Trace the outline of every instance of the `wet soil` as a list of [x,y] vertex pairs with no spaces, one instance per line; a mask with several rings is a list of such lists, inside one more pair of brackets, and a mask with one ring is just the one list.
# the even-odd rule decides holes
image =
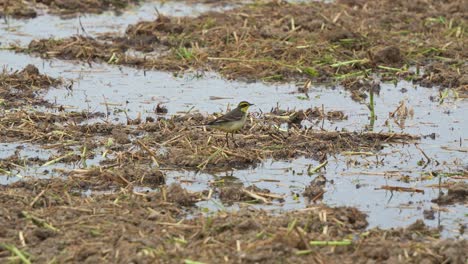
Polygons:
[[[411,3],[385,0],[372,2],[342,1],[327,3],[288,4],[283,1],[257,2],[227,12],[209,12],[198,17],[176,18],[160,14],[155,21],[145,21],[129,26],[124,35],[108,34],[100,38],[86,34],[60,39],[33,40],[28,46],[14,49],[51,58],[84,61],[87,65],[83,72],[94,70],[95,62],[179,72],[190,69],[215,70],[227,77],[245,81],[304,81],[293,94],[293,108],[272,107],[270,111],[252,112],[244,129],[227,142],[224,134],[201,126],[225,112],[202,114],[192,110],[178,112],[180,105],[155,103],[152,113],[129,113],[127,108],[116,107],[104,97],[105,113],[82,107],[72,110],[58,102],[44,99],[44,92],[53,87],[73,91],[73,81],[47,76],[31,64],[17,71],[5,69],[0,76],[0,245],[0,262],[45,263],[55,262],[90,263],[219,263],[271,263],[273,259],[279,262],[322,263],[465,263],[467,258],[465,231],[466,178],[465,137],[451,138],[465,128],[458,119],[457,100],[466,94],[466,9],[460,0],[446,4],[436,1]],[[317,92],[310,82],[340,81],[356,101],[363,101],[387,88],[380,80],[409,79],[427,86],[450,87],[456,96],[441,95],[424,101],[416,95],[412,103],[430,104],[428,108],[420,108],[419,120],[413,120],[414,108],[403,99],[388,111],[380,109],[377,125],[346,104],[340,110],[316,106]],[[43,1],[53,12],[74,14],[120,9],[119,1],[54,1]],[[386,222],[397,220],[408,227],[387,229],[369,228],[377,211]],[[438,229],[429,228],[421,219],[408,226],[416,217],[401,212],[413,206],[418,218],[439,223]],[[364,199],[373,200],[381,207],[363,206],[365,212],[348,206]],[[440,224],[442,211],[452,220],[462,215],[459,223]],[[255,171],[273,160],[287,166]],[[459,229],[452,238],[441,238],[442,233],[455,228]],[[339,206],[330,196],[344,196],[346,206]],[[439,179],[438,184],[425,186],[425,179]],[[300,167],[292,164],[301,158],[306,161]],[[208,172],[210,176],[201,186],[197,185]],[[440,194],[431,205],[431,192]],[[29,1],[16,9],[25,11]],[[124,115],[124,122],[114,120],[119,115]],[[269,92],[259,89],[258,98]],[[118,76],[134,79],[121,71]],[[300,102],[312,100],[305,108]],[[359,176],[345,182],[353,173]],[[271,213],[269,206],[281,209]],[[205,204],[216,203],[216,210]],[[86,96],[80,104],[89,104]],[[445,129],[425,130],[440,126]]]
[[33,18],[42,13],[44,9],[51,14],[68,15],[76,15],[90,13],[98,14],[107,11],[113,11],[118,12],[130,6],[135,5],[141,2],[140,0],[105,0],[101,1],[95,0],[33,0],[20,1],[14,0],[2,0],[0,3],[0,17],[27,18]]
[[[66,59],[99,60],[115,64],[129,65],[151,69],[174,71],[193,69],[216,70],[226,77],[244,80],[255,80],[286,81],[308,79],[316,81],[345,80],[359,80],[378,72],[384,80],[407,78],[425,85],[440,85],[444,87],[457,88],[466,86],[466,44],[466,7],[460,0],[447,4],[437,1],[427,1],[418,5],[402,1],[365,2],[342,1],[327,3],[257,3],[223,12],[209,12],[194,18],[189,17],[177,18],[160,14],[156,20],[140,22],[129,26],[123,36],[110,35],[99,40],[88,37],[70,37],[58,41],[35,40],[26,48],[16,47],[17,51],[31,52],[48,57],[57,57]],[[128,49],[144,52],[139,56],[125,54]],[[425,72],[419,76],[421,70]]]
[[449,186],[447,191],[446,194],[441,193],[440,197],[437,198],[432,201],[440,205],[445,205],[457,203],[467,204],[468,200],[468,184],[465,182],[460,182],[453,185]]
[[31,1],[33,2],[42,4],[47,6],[51,12],[63,15],[71,14],[90,13],[101,13],[105,11],[120,11],[128,7],[128,6],[137,4],[141,2],[140,0],[103,0],[99,1],[95,0],[87,0],[83,1],[77,0],[41,0],[39,1]]
[[0,18],[10,17],[19,18],[33,18],[37,16],[37,12],[35,10],[32,5],[24,1],[23,1],[22,1],[0,0]]
[[[317,160],[326,160],[328,155],[342,151],[377,151],[383,149],[382,144],[416,142],[420,137],[399,133],[391,133],[318,131],[297,126],[297,112],[286,112],[282,115],[271,114],[252,119],[250,124],[246,125],[245,134],[237,134],[226,142],[225,134],[214,131],[206,131],[201,125],[205,124],[212,118],[207,118],[200,114],[176,116],[154,120],[150,119],[145,122],[139,118],[127,120],[128,125],[110,124],[99,122],[84,122],[101,115],[82,112],[65,112],[58,114],[33,111],[22,111],[20,112],[7,112],[0,119],[1,132],[0,137],[3,142],[25,141],[50,146],[61,155],[74,158],[69,161],[80,160],[80,154],[71,148],[74,146],[92,155],[96,155],[95,151],[105,150],[108,155],[101,163],[121,167],[125,164],[132,166],[136,163],[155,163],[168,168],[183,168],[199,170],[212,169],[219,171],[231,168],[244,168],[258,164],[267,158],[288,159],[301,156],[310,157]],[[286,130],[278,129],[282,125],[290,121],[290,128]],[[302,118],[309,118],[302,113]],[[312,115],[309,120],[313,121]]]
[[[165,189],[151,193],[130,192],[127,188],[111,194],[94,194],[86,197],[78,191],[82,188],[79,182],[63,180],[38,180],[14,183],[9,186],[0,186],[0,215],[3,220],[0,230],[0,260],[18,259],[20,255],[36,263],[46,263],[52,261],[90,263],[99,261],[109,263],[150,262],[179,263],[183,261],[261,263],[268,263],[272,260],[306,263],[321,263],[359,261],[366,262],[461,263],[466,259],[466,241],[437,240],[437,230],[428,229],[422,222],[417,222],[405,229],[382,230],[376,229],[365,231],[367,224],[366,215],[356,209],[344,207],[332,208],[322,206],[312,207],[302,211],[273,216],[263,211],[244,209],[234,213],[220,212],[210,216],[194,215],[189,219],[185,218],[197,200],[204,197],[200,194],[190,194],[178,185],[172,185]],[[401,246],[395,247],[396,242]]]
[[30,64],[20,71],[9,72],[4,68],[0,75],[0,105],[6,109],[17,108],[21,106],[31,105],[35,106],[40,105],[50,105],[50,104],[37,95],[42,92],[43,93],[50,88],[54,87],[58,87],[63,84],[63,80],[54,78],[41,74],[36,66]]

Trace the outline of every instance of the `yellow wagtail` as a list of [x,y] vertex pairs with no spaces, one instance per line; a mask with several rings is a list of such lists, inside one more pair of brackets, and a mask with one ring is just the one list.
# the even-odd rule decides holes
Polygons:
[[206,124],[207,126],[226,132],[226,144],[228,144],[228,134],[231,133],[235,145],[234,137],[234,133],[240,130],[245,124],[247,119],[248,111],[249,107],[254,105],[246,101],[241,101],[236,108],[222,116]]

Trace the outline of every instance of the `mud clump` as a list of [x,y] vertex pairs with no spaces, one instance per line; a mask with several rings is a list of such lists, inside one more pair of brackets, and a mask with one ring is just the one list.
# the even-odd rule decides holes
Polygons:
[[[292,111],[284,110],[277,108],[273,108],[265,117],[272,120],[280,120],[287,121],[288,124],[293,125],[297,125],[298,127],[302,127],[302,121],[306,120],[310,121],[315,120],[320,121],[324,119],[331,120],[343,120],[347,119],[347,115],[342,111],[333,111],[335,110],[325,111],[324,109],[317,107],[309,108],[304,110]],[[289,117],[286,120],[285,117]]]
[[135,5],[141,2],[140,0],[74,0],[35,0],[37,1],[26,0],[34,4],[39,3],[44,5],[48,7],[50,13],[62,15],[76,15],[86,13],[90,13],[99,14],[105,11],[112,11],[119,12],[124,9],[132,5]]
[[432,87],[438,85],[449,88],[456,88],[461,89],[468,86],[468,81],[467,74],[462,74],[468,71],[468,65],[464,64],[459,66],[454,64],[438,62],[430,63],[426,68],[427,72],[426,72],[420,77],[414,80],[417,82],[426,87]]
[[397,64],[401,64],[403,59],[401,52],[399,48],[394,46],[389,46],[381,49],[376,52],[373,56],[373,62],[376,63],[382,63],[388,65]]
[[20,71],[8,72],[5,68],[0,74],[0,104],[8,109],[20,107],[26,105],[37,105],[50,106],[50,104],[48,103],[39,96],[39,93],[44,91],[52,87],[57,87],[63,84],[63,80],[54,78],[46,75],[41,74],[36,66],[30,64]]
[[[254,202],[260,199],[264,202],[270,200],[263,196],[270,194],[270,190],[266,189],[259,188],[254,185],[249,186],[245,188],[242,186],[230,186],[226,186],[219,189],[219,197],[221,201],[228,204],[232,204],[235,202]],[[281,197],[276,199],[280,201],[284,201]]]
[[445,194],[435,199],[431,201],[440,205],[448,205],[458,203],[466,203],[468,200],[468,183],[462,182],[458,182],[458,183],[449,187],[448,190],[447,194]]
[[310,183],[305,189],[302,195],[307,198],[309,202],[314,202],[317,200],[321,200],[322,197],[325,192],[324,188],[326,184],[327,180],[323,175],[319,175],[310,182]]
[[187,190],[183,189],[180,185],[176,184],[171,184],[168,188],[166,193],[168,201],[176,204],[182,206],[192,206],[197,202],[199,201],[197,196],[188,192]]
[[28,3],[24,1],[23,1],[1,0],[0,1],[0,18],[5,18],[9,17],[18,18],[33,18],[37,16],[37,12]]
[[117,169],[111,168],[107,169],[99,168],[92,168],[85,170],[73,171],[68,174],[69,180],[76,183],[81,188],[85,188],[89,190],[102,190],[117,189],[122,187],[130,189],[134,187],[149,187],[154,188],[159,187],[165,184],[165,177],[164,173],[157,169],[149,166],[140,166],[136,165],[134,166],[128,166]]
[[131,6],[135,6],[143,1],[137,0],[28,0],[22,1],[0,0],[0,18],[10,16],[14,18],[35,18],[38,14],[35,9],[44,9],[45,6],[49,14],[50,13],[69,17],[87,13],[98,14],[102,13],[105,11],[112,11],[119,13],[123,10]]
[[56,57],[69,60],[82,60],[90,62],[94,60],[110,62],[110,60],[114,55],[114,58],[123,57],[122,54],[126,51],[121,49],[121,47],[115,46],[100,42],[91,37],[79,36],[74,36],[66,39],[52,40],[44,39],[31,41],[26,50],[26,52],[39,52],[43,58]]

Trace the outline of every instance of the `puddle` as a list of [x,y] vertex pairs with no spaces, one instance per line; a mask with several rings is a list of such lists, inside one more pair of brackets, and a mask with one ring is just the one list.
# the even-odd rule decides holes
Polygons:
[[15,154],[16,152],[20,156],[33,157],[48,158],[51,153],[36,146],[28,144],[16,143],[0,143],[0,148],[1,150],[0,155],[0,159],[4,159]]
[[46,178],[50,176],[48,176],[45,168],[40,168],[40,166],[25,166],[29,159],[47,160],[53,155],[54,151],[51,151],[42,149],[38,146],[25,143],[0,143],[0,159],[4,160],[12,156],[16,155],[21,162],[15,162],[15,165],[12,165],[13,169],[6,170],[6,168],[0,168],[0,184],[9,184],[17,181],[23,179],[29,175],[34,175],[35,178]]
[[[260,111],[269,112],[278,102],[281,108],[294,108],[301,109],[313,106],[321,106],[323,102],[333,101],[337,103],[333,110],[343,110],[348,114],[347,108],[343,107],[349,99],[341,95],[343,91],[333,91],[324,87],[316,88],[316,97],[309,101],[297,99],[300,95],[293,93],[298,89],[293,85],[266,85],[260,82],[247,84],[242,82],[227,81],[214,74],[208,73],[198,76],[194,74],[181,77],[175,77],[171,73],[152,71],[146,72],[132,68],[98,64],[93,64],[92,69],[88,66],[60,60],[45,60],[21,54],[17,54],[7,51],[0,51],[2,59],[0,66],[18,70],[31,63],[37,66],[40,72],[53,77],[60,77],[74,81],[73,92],[63,89],[51,89],[45,97],[48,101],[65,106],[66,109],[95,112],[111,112],[111,121],[126,122],[126,115],[134,119],[139,113],[143,116],[156,116],[155,111],[157,104],[161,103],[167,107],[168,115],[196,110],[206,113],[225,111],[227,104],[236,104],[241,100],[251,100],[257,105],[252,111]],[[325,128],[335,129],[331,125],[328,121]],[[325,110],[331,110],[329,105],[325,103]],[[269,93],[271,97],[264,97],[265,93]],[[223,99],[212,100],[214,96]]]
[[[339,87],[333,89],[323,86],[317,86],[310,89],[309,95],[310,99],[304,100],[303,95],[296,93],[297,87],[291,84],[280,84],[268,85],[261,82],[251,83],[227,81],[212,73],[206,73],[199,76],[194,74],[177,77],[170,73],[154,71],[144,71],[126,67],[99,64],[87,65],[58,60],[46,60],[6,51],[0,51],[2,59],[0,66],[15,70],[21,69],[30,63],[38,66],[40,72],[53,77],[61,77],[74,81],[73,91],[62,89],[51,89],[46,96],[46,99],[73,110],[111,112],[113,120],[125,121],[125,110],[131,119],[138,115],[147,116],[155,115],[154,111],[159,102],[167,107],[169,115],[181,112],[198,111],[205,113],[225,111],[227,104],[235,104],[244,99],[255,103],[252,112],[268,112],[278,105],[283,109],[304,109],[312,107],[324,107],[325,111],[332,110],[341,110],[348,116],[348,120],[340,121],[326,121],[316,125],[328,130],[361,131],[370,123],[368,105],[351,101],[349,93]],[[443,104],[438,104],[439,93],[437,89],[423,88],[402,80],[396,86],[392,84],[381,84],[381,96],[376,96],[375,107],[377,119],[373,131],[402,132],[426,136],[436,132],[435,140],[429,142],[436,145],[450,141],[453,148],[458,149],[465,139],[463,133],[468,127],[461,110],[467,105],[466,99],[453,102],[448,98]],[[403,99],[407,106],[414,109],[414,118],[406,120],[405,128],[401,128],[391,120],[385,124],[390,112],[395,111]],[[430,98],[436,98],[435,102]]]
[[147,2],[137,7],[125,11],[120,15],[116,15],[110,11],[99,14],[86,14],[79,17],[65,19],[55,15],[44,14],[32,19],[14,19],[2,20],[0,23],[0,34],[2,38],[0,45],[6,45],[10,43],[16,43],[22,45],[28,45],[31,40],[35,39],[55,37],[56,38],[64,38],[78,33],[83,34],[82,27],[84,28],[86,34],[93,36],[109,32],[124,33],[128,25],[137,23],[138,21],[149,20],[154,20],[157,16],[156,9],[162,14],[172,16],[196,16],[208,11],[220,11],[234,8],[234,5],[213,5],[196,3],[190,4],[179,2],[175,2],[165,1],[164,3],[152,2]]
[[[51,161],[64,156],[58,154],[54,149],[44,149],[37,145],[33,145],[28,143],[0,143],[0,160],[10,167],[9,169],[2,167],[0,162],[0,185],[10,184],[22,180],[30,178],[39,179],[45,179],[60,175],[60,172],[92,166],[98,166],[100,161],[104,159],[97,150],[97,152],[93,159],[87,159],[83,165],[83,161],[65,164],[58,162],[56,163]],[[13,161],[9,162],[8,158],[16,154],[18,158]],[[68,154],[74,153],[79,154],[78,149]]]
[[[443,235],[448,237],[460,235],[459,224],[467,225],[466,216],[467,211],[464,205],[447,206],[437,213],[437,205],[430,202],[439,196],[438,177],[429,180],[421,180],[424,173],[414,162],[401,162],[409,157],[420,155],[411,147],[406,147],[401,151],[395,148],[389,148],[379,154],[379,158],[385,158],[385,163],[381,165],[366,165],[351,166],[347,165],[350,160],[357,160],[363,164],[376,157],[360,158],[352,158],[341,155],[329,158],[327,169],[323,174],[328,180],[322,202],[330,206],[349,206],[356,207],[368,214],[369,228],[375,227],[388,228],[408,225],[419,219],[423,219],[423,210],[435,209],[435,220],[425,220],[426,224],[433,227],[444,226]],[[301,210],[307,208],[308,202],[302,195],[304,190],[317,175],[307,176],[308,165],[317,166],[316,162],[302,158],[289,162],[278,162],[269,161],[257,168],[213,175],[202,173],[197,174],[193,172],[170,172],[168,178],[175,182],[181,183],[184,188],[195,191],[206,190],[210,182],[224,180],[231,182],[242,182],[245,187],[255,184],[258,188],[266,188],[276,195],[285,196],[285,201],[281,203],[273,201],[272,205],[255,205],[255,207],[278,212],[289,210]],[[384,185],[408,187],[420,189],[425,193],[395,192],[377,189]],[[212,198],[216,201],[200,202],[199,206],[214,211],[225,209],[230,210],[238,207],[220,206],[221,202],[216,198]],[[409,177],[409,183],[404,183],[399,176],[388,177],[382,174],[389,171],[396,172]],[[443,178],[441,182],[445,183],[447,179]]]
[[[466,169],[468,160],[467,139],[468,124],[464,111],[468,106],[468,101],[448,99],[439,104],[439,90],[419,87],[401,80],[396,86],[392,84],[382,84],[380,95],[375,97],[375,109],[377,118],[374,125],[374,131],[394,132],[404,132],[423,136],[419,145],[388,146],[376,155],[356,156],[337,155],[329,158],[324,175],[331,182],[327,183],[323,202],[329,205],[340,205],[355,206],[369,214],[370,226],[390,227],[405,226],[423,217],[423,211],[437,206],[431,200],[439,195],[439,189],[426,186],[439,184],[439,177],[429,179],[425,176],[432,172],[454,172]],[[40,71],[53,77],[59,76],[74,80],[73,93],[61,89],[52,89],[46,96],[48,100],[80,110],[99,111],[106,112],[106,103],[112,120],[123,122],[125,118],[124,109],[132,119],[140,113],[144,116],[155,116],[154,109],[159,102],[166,105],[170,114],[191,111],[199,111],[206,114],[224,110],[227,104],[246,99],[255,103],[254,112],[268,112],[278,104],[283,108],[304,109],[323,105],[326,110],[342,110],[348,117],[347,121],[324,121],[312,125],[314,129],[364,131],[369,125],[369,111],[366,105],[352,101],[348,92],[339,87],[333,89],[322,86],[314,87],[309,90],[309,99],[304,101],[303,95],[295,93],[297,89],[293,84],[273,85],[226,81],[213,74],[206,74],[200,77],[193,74],[175,78],[172,74],[160,72],[145,72],[130,68],[96,64],[92,67],[56,60],[47,60],[1,51],[2,63],[10,68],[19,69],[30,63],[37,65]],[[318,162],[306,159],[299,159],[289,162],[267,162],[253,169],[234,171],[229,176],[235,177],[246,186],[253,184],[286,197],[284,203],[264,207],[270,210],[280,210],[305,209],[306,203],[301,195],[304,189],[314,177],[309,177],[306,173],[308,166],[316,167]],[[445,227],[443,236],[458,236],[459,223],[467,225],[466,216],[468,210],[462,205],[444,207],[443,211],[437,212],[434,220],[425,220],[428,225]],[[196,174],[192,172],[171,171],[167,173],[169,181],[182,182],[183,186],[193,191],[207,190],[209,182],[225,175]],[[403,99],[413,111],[415,116],[405,119],[405,126],[399,127],[388,114],[396,110]],[[409,187],[424,190],[424,194],[375,190],[383,185]],[[204,202],[199,205],[216,211],[220,209],[219,202]],[[396,171],[402,175],[387,177],[382,174]],[[448,177],[444,177],[441,182],[453,181]],[[427,161],[425,155],[432,160],[422,167]],[[212,96],[224,99],[213,100]],[[293,199],[295,194],[299,194],[298,199]]]

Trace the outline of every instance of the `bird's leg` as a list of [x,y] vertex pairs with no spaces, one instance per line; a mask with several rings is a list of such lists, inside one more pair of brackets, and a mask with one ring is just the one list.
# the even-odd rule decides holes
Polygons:
[[226,142],[225,142],[227,147],[229,147],[229,141],[228,137],[229,133],[226,133]]
[[233,142],[236,147],[239,147],[235,140],[234,133],[231,133],[232,139]]

